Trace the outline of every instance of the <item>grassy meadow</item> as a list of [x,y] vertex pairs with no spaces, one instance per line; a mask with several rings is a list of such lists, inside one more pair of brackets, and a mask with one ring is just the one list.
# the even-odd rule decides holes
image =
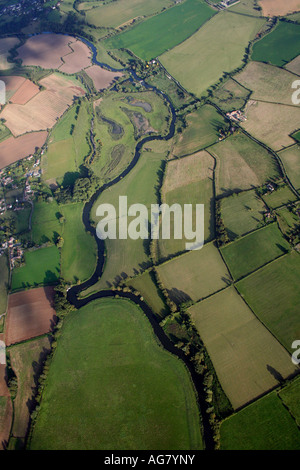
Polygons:
[[178,304],[191,300],[197,301],[214,293],[215,292],[224,288],[230,283],[230,276],[218,250],[213,243],[207,243],[202,249],[191,251],[156,267],[156,271],[162,283],[167,290],[171,299]]
[[289,187],[289,186],[285,184],[286,185],[281,185],[277,187],[274,191],[267,193],[261,196],[264,201],[269,207],[274,209],[287,204],[295,202],[297,200],[297,196],[292,191]]
[[300,298],[299,287],[300,263],[300,255],[294,251],[284,256],[283,256],[238,282],[236,285],[240,293],[257,316],[278,339],[288,351],[292,352],[291,346],[294,340],[299,338],[300,333],[299,318],[299,306]]
[[222,117],[215,108],[209,105],[205,105],[186,115],[185,119],[187,127],[181,128],[182,132],[178,133],[174,140],[174,144],[172,152],[172,155],[179,157],[184,155],[188,155],[218,142],[220,129],[226,129],[227,125]]
[[295,145],[291,147],[284,150],[279,153],[279,156],[283,163],[287,174],[292,184],[296,190],[300,190],[300,145]]
[[287,253],[290,249],[290,245],[283,237],[276,223],[272,223],[243,237],[238,240],[226,245],[225,247],[222,247],[221,251],[227,265],[234,279],[236,280],[243,277],[269,262]]
[[268,180],[279,176],[279,168],[274,156],[261,146],[242,133],[236,133],[228,138],[209,148],[209,152],[216,158],[217,162],[215,174],[216,182],[216,194],[220,196],[225,196],[229,195],[233,192],[249,189],[260,186]]
[[60,276],[60,256],[58,248],[55,245],[35,250],[25,252],[25,265],[14,269],[12,276],[12,285],[11,287],[12,291],[22,290],[22,289],[39,286],[51,284],[56,282]]
[[268,395],[255,402],[224,421],[221,426],[221,450],[300,450],[300,435],[298,427],[286,408],[283,405],[276,392],[273,392]]
[[228,235],[231,240],[233,240],[240,236],[252,231],[260,227],[264,224],[264,214],[267,210],[267,209],[262,199],[257,195],[255,191],[251,190],[252,191],[245,191],[238,194],[234,194],[221,200],[221,216]]
[[160,55],[185,40],[194,33],[208,20],[215,14],[215,11],[211,8],[202,0],[186,0],[163,12],[146,20],[129,30],[123,33],[108,39],[105,42],[106,47],[110,49],[118,49],[123,48],[131,50],[134,54],[145,60],[149,60]]
[[171,75],[179,81],[185,89],[193,93],[198,97],[204,95],[207,89],[218,82],[225,72],[230,72],[241,66],[246,47],[251,39],[253,39],[266,20],[264,19],[233,14],[226,11],[221,11],[189,38],[176,47],[165,53],[160,57],[161,62]]
[[49,372],[41,406],[29,445],[30,449],[94,450],[179,449],[203,449],[200,423],[195,394],[189,375],[184,365],[176,358],[168,353],[158,345],[150,325],[140,309],[129,301],[113,299],[101,299],[93,302],[68,316],[65,322]]

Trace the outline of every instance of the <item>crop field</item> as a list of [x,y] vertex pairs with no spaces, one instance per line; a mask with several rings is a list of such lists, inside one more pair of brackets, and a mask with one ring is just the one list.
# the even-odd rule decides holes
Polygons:
[[240,123],[244,129],[255,138],[264,143],[271,148],[278,151],[295,143],[294,139],[290,135],[296,130],[300,128],[300,120],[299,109],[295,106],[290,106],[264,102],[260,102],[252,101],[247,110],[247,121]]
[[295,450],[300,449],[300,441],[299,430],[295,422],[283,405],[276,392],[272,392],[224,421],[221,426],[221,450]]
[[20,439],[24,439],[26,435],[30,417],[30,413],[33,408],[33,402],[34,392],[36,388],[36,380],[42,369],[41,364],[42,361],[50,350],[50,342],[48,336],[44,336],[24,343],[15,345],[9,349],[11,363],[18,380],[18,390],[17,395],[14,401],[14,418],[12,432],[14,437]]
[[285,204],[292,203],[290,202],[294,202],[297,200],[297,196],[291,190],[288,185],[282,185],[277,188],[272,192],[267,192],[266,194],[262,195],[262,198],[267,205],[271,208],[277,208]]
[[246,103],[248,99],[251,92],[241,85],[231,78],[228,80],[214,92],[212,100],[222,111],[226,112],[230,112],[234,110],[242,108]]
[[299,398],[300,386],[300,381],[298,377],[295,379],[282,389],[279,393],[280,398],[281,398],[291,414],[295,419],[299,428],[300,418]]
[[5,341],[7,346],[47,333],[52,329],[56,320],[56,313],[53,306],[54,296],[54,289],[51,287],[44,287],[33,289],[9,295],[8,311],[6,320]]
[[295,145],[291,147],[284,150],[279,153],[279,156],[283,163],[288,176],[295,189],[298,190],[300,189],[300,145]]
[[244,302],[233,287],[228,288],[193,306],[188,310],[200,336],[205,345],[212,360],[220,382],[234,409],[239,408],[260,395],[278,385],[278,379],[271,373],[274,369],[285,378],[296,372],[296,368],[292,363],[289,355],[281,345],[259,321]]
[[133,20],[137,18],[151,15],[159,12],[164,8],[172,6],[173,2],[172,0],[153,0],[150,2],[145,2],[142,0],[119,0],[101,5],[97,2],[83,2],[80,9],[86,11],[87,22],[96,26],[112,27],[115,28],[119,26],[128,24]]
[[240,0],[238,3],[231,6],[229,11],[238,13],[254,15],[255,16],[261,16],[261,12],[258,8],[257,6],[257,2],[254,0]]
[[32,218],[32,240],[37,244],[41,244],[49,242],[54,243],[57,241],[58,235],[61,235],[62,231],[62,225],[58,222],[61,215],[61,207],[54,201],[50,203],[46,202],[34,202],[34,208]]
[[56,246],[51,246],[31,251],[25,252],[25,265],[14,269],[12,277],[12,291],[14,291],[30,287],[35,287],[39,285],[45,285],[54,283],[58,280],[60,273],[60,259],[59,252]]
[[[192,219],[194,228],[196,221],[196,204],[204,204],[204,236],[206,241],[211,240],[214,236],[214,223],[213,219],[214,213],[213,188],[213,180],[214,160],[207,152],[202,151],[195,154],[176,160],[169,161],[166,168],[162,190],[162,202],[169,205],[178,204],[184,209],[184,204],[193,204]],[[185,244],[195,240],[188,240],[184,237],[179,240],[174,239],[174,221],[172,217],[171,226],[171,239],[165,239],[159,238],[158,243],[159,256],[162,260],[172,254],[185,251]]]
[[238,237],[254,230],[260,227],[264,224],[264,214],[267,210],[267,209],[262,199],[256,195],[255,191],[247,191],[230,196],[221,200],[221,216],[225,226],[228,235],[231,240],[233,240]]
[[224,72],[230,72],[242,65],[242,61],[245,50],[251,38],[255,37],[256,34],[263,25],[265,21],[264,19],[233,14],[223,11],[216,15],[193,35],[173,49],[167,52],[160,57],[162,63],[171,75],[177,79],[182,85],[187,90],[194,93],[197,97],[201,97],[210,86],[218,82]]
[[255,100],[264,101],[288,105],[293,105],[291,98],[291,85],[298,77],[290,72],[278,67],[275,67],[271,65],[259,62],[250,61],[242,72],[234,76],[234,79],[246,88],[254,92],[251,96],[251,100]]
[[222,254],[229,269],[234,279],[236,280],[254,271],[260,267],[291,250],[288,243],[282,235],[276,223],[272,223],[261,229],[257,230],[234,242],[227,245],[221,249]]
[[217,249],[213,243],[205,244],[202,249],[189,252],[160,265],[155,268],[162,283],[167,290],[171,299],[178,304],[191,300],[197,301],[210,295],[217,291],[226,287],[229,283],[231,278],[225,265]]
[[4,255],[0,256],[0,315],[6,312],[7,304],[7,295],[9,276],[9,268],[7,256],[5,253]]
[[279,21],[279,23],[273,31],[265,36],[259,41],[254,44],[251,58],[255,61],[267,62],[274,65],[280,66],[284,66],[299,54],[300,40],[300,25],[296,24]]
[[7,59],[9,55],[9,51],[19,43],[19,39],[16,37],[8,37],[4,38],[0,38],[0,70],[6,70],[12,68],[13,64],[7,61]]
[[82,87],[81,83],[74,78],[70,79],[58,73],[54,73],[49,76],[39,81],[40,85],[45,88],[24,105],[14,104],[8,103],[4,108],[0,114],[0,118],[6,119],[6,126],[10,129],[14,136],[18,136],[27,132],[45,130],[53,127],[59,117],[61,117],[66,110],[72,103],[74,96],[82,96],[85,92]]
[[206,105],[199,108],[186,116],[186,126],[181,133],[178,133],[175,139],[172,155],[177,156],[187,155],[193,153],[214,143],[218,142],[219,134],[219,129],[226,129],[227,125],[222,117],[213,106]]
[[230,193],[253,188],[264,184],[268,179],[279,176],[279,170],[275,159],[271,153],[242,133],[237,133],[209,148],[209,152],[216,158],[217,162],[215,174],[216,182],[216,194],[224,196],[229,195]]
[[[103,299],[98,300],[70,315],[63,328],[63,335],[59,340],[55,356],[52,362],[43,396],[43,405],[38,416],[30,444],[30,449],[124,449],[202,449],[202,443],[199,418],[194,391],[187,371],[181,362],[158,346],[148,322],[138,307],[128,301]],[[78,384],[78,370],[81,378]],[[99,330],[102,338],[99,343]],[[105,434],[102,430],[105,422]],[[92,408],[86,403],[93,403]],[[93,361],[93,369],[89,367]]]
[[144,300],[158,317],[163,317],[169,312],[165,304],[163,296],[155,284],[154,275],[155,274],[151,271],[142,274],[126,281],[126,284],[131,287],[140,292]]
[[300,272],[300,255],[294,251],[281,257],[237,283],[237,288],[248,304],[257,316],[278,339],[288,351],[292,351],[291,346],[293,341],[299,338],[300,331],[298,310],[300,298],[298,283]]
[[285,64],[285,68],[295,74],[300,75],[300,55],[298,55],[298,56],[286,65]]
[[0,167],[1,169],[21,159],[26,157],[35,152],[36,148],[42,147],[46,140],[48,135],[47,131],[41,131],[39,132],[34,132],[22,135],[16,138],[12,136],[6,139],[0,143]]
[[67,35],[53,34],[41,34],[30,37],[25,44],[18,48],[18,58],[22,60],[22,65],[29,66],[29,65],[38,66],[45,69],[57,69],[61,68],[62,71],[68,73],[74,73],[91,64],[90,55],[90,51],[88,47],[80,41],[78,41],[73,37]]
[[148,19],[134,27],[128,31],[106,40],[105,44],[108,49],[118,49],[123,48],[131,50],[134,54],[144,60],[149,60],[160,55],[185,40],[194,33],[208,20],[215,14],[215,11],[211,8],[203,0],[187,0],[159,14]]
[[105,69],[97,65],[93,65],[85,69],[85,71],[92,80],[97,91],[102,90],[110,86],[113,82],[116,79],[123,76],[124,75],[120,72],[112,72]]
[[259,0],[259,4],[262,8],[263,16],[267,16],[271,17],[276,16],[284,16],[288,14],[294,13],[300,10],[300,0],[290,0],[287,2],[284,0]]

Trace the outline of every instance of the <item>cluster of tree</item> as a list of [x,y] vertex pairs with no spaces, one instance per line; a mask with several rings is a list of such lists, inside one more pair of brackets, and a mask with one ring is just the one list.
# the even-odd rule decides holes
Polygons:
[[64,188],[60,187],[55,190],[54,196],[59,204],[64,204],[72,202],[83,202],[88,200],[96,190],[99,186],[100,180],[90,169],[87,169],[87,176],[79,178],[75,180],[74,184],[68,186]]
[[18,382],[17,377],[12,367],[9,353],[7,353],[6,362],[6,371],[7,377],[6,375],[7,385],[10,392],[11,398],[13,400],[14,400],[17,394],[18,388]]
[[221,200],[216,200],[215,207],[215,212],[216,232],[216,237],[218,245],[218,246],[222,246],[229,242],[230,240],[226,229],[221,215]]

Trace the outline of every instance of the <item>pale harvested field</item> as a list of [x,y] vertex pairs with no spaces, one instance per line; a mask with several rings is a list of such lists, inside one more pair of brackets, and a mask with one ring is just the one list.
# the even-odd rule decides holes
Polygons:
[[231,287],[191,307],[189,311],[201,338],[207,349],[223,389],[235,409],[240,407],[278,385],[278,380],[274,377],[280,375],[285,378],[294,373],[298,369],[292,363],[290,355],[254,315],[233,287]]
[[68,44],[73,43],[77,40],[70,36],[51,34],[42,34],[31,37],[27,40],[25,44],[18,49],[18,56],[16,57],[22,59],[22,65],[30,65],[39,66],[46,69],[57,69],[63,64],[62,57],[72,52]]
[[237,81],[245,87],[253,91],[250,99],[290,105],[293,105],[291,98],[292,92],[293,91],[291,87],[293,82],[298,79],[297,75],[293,75],[290,71],[286,71],[280,68],[260,62],[250,61],[243,71],[234,77]]
[[205,179],[213,177],[212,171],[214,162],[211,156],[205,151],[201,151],[189,156],[175,160],[173,160],[168,163],[163,187],[163,196],[167,193],[183,186],[197,182]]
[[71,50],[72,49],[71,53],[63,57],[63,65],[59,69],[60,71],[65,73],[72,74],[78,72],[83,69],[91,65],[92,52],[87,45],[80,41],[76,41],[70,45]]
[[11,99],[10,98],[11,103],[16,104],[23,105],[25,104],[36,95],[38,94],[40,90],[39,87],[29,80],[25,80],[13,95]]
[[15,37],[7,37],[9,38],[4,38],[0,39],[0,70],[6,70],[12,68],[12,63],[7,62],[7,58],[9,54],[9,50],[11,49],[19,43],[19,39]]
[[48,134],[47,131],[42,131],[26,134],[16,138],[10,137],[2,142],[0,144],[0,169],[5,167],[16,161],[26,157],[35,152],[35,149],[42,147],[46,140]]
[[42,287],[9,295],[8,312],[6,322],[6,329],[5,334],[7,346],[47,333],[52,329],[56,320],[56,313],[53,306],[54,298],[54,287]]
[[99,66],[95,65],[91,66],[84,70],[89,76],[92,80],[97,91],[104,89],[108,87],[113,83],[114,79],[115,79],[120,77],[124,75],[120,72],[112,72],[105,69]]
[[262,7],[263,12],[263,16],[284,16],[287,14],[299,11],[300,9],[300,0],[261,0],[257,3]]
[[290,71],[298,75],[300,75],[300,55],[298,55],[298,56],[286,65],[285,68]]
[[5,83],[6,91],[6,101],[9,101],[10,99],[17,91],[21,86],[23,84],[27,81],[25,77],[17,76],[2,76],[1,79]]
[[73,81],[63,76],[53,74],[43,79],[39,83],[46,88],[35,96],[25,105],[11,104],[6,105],[0,114],[0,118],[6,119],[6,125],[15,136],[19,136],[27,132],[45,130],[53,127],[57,120],[64,113],[68,106],[72,104],[74,96],[82,96],[85,92],[80,86],[76,86]]
[[257,102],[250,107],[247,113],[248,121],[241,123],[241,124],[247,132],[254,136],[255,138],[264,143],[274,150],[279,150],[288,146],[294,144],[294,140],[288,135],[300,128],[300,113],[299,106],[294,106],[296,107],[261,102]]

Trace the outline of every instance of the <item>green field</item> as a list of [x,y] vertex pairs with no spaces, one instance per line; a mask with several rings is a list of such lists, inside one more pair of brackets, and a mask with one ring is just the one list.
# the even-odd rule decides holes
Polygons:
[[63,214],[65,218],[63,233],[64,244],[61,250],[61,274],[64,279],[70,282],[74,283],[78,280],[84,281],[90,277],[93,273],[96,265],[97,249],[95,240],[90,234],[86,232],[82,220],[82,213],[84,204],[78,203],[63,206]]
[[85,10],[86,14],[87,22],[97,27],[117,27],[135,18],[143,16],[148,16],[159,12],[165,8],[173,5],[172,0],[151,0],[151,2],[146,2],[143,0],[118,0],[111,2],[106,2],[102,5],[97,2],[82,2],[80,10]]
[[274,209],[286,204],[297,201],[297,196],[292,191],[289,187],[288,185],[280,185],[280,186],[276,188],[273,192],[269,192],[261,196],[264,201],[269,207]]
[[7,294],[9,278],[9,270],[8,259],[6,254],[3,254],[0,258],[0,315],[6,312],[7,304]]
[[299,287],[300,265],[300,255],[295,252],[283,256],[247,277],[237,283],[237,288],[256,315],[288,350],[292,352],[291,346],[294,340],[300,338],[299,313],[299,308],[300,296]]
[[235,133],[235,134],[211,147],[209,151],[217,160],[216,173],[216,194],[224,196],[229,195],[234,192],[260,186],[265,183],[268,179],[279,176],[279,169],[275,159],[271,153],[242,133]]
[[150,271],[142,274],[132,279],[127,280],[126,283],[129,286],[140,292],[144,300],[158,317],[164,317],[168,312],[168,308],[166,307],[164,298],[157,286],[156,286],[154,273]]
[[128,31],[106,40],[105,44],[108,49],[116,49],[125,48],[131,50],[136,55],[145,60],[149,60],[160,55],[185,40],[194,33],[208,20],[215,14],[214,10],[209,7],[203,0],[186,0],[178,5],[144,21]]
[[288,23],[283,21],[280,21],[273,31],[254,44],[251,58],[255,61],[267,62],[279,66],[283,66],[293,59],[299,54],[300,42],[300,26],[297,24]]
[[60,235],[65,241],[61,249],[61,273],[65,280],[74,283],[78,280],[84,281],[91,276],[94,270],[96,261],[96,244],[93,238],[85,231],[82,219],[83,203],[64,205],[59,205],[54,201],[50,203],[44,202],[39,202],[35,203],[32,230],[32,238],[35,243],[40,244],[48,242],[55,243]]
[[201,97],[206,91],[211,86],[218,82],[225,72],[230,72],[241,66],[245,50],[250,40],[254,38],[257,33],[264,23],[264,19],[233,14],[226,11],[222,11],[217,14],[198,31],[188,39],[171,50],[163,54],[160,58],[161,62],[171,75],[177,79],[185,89],[194,93],[197,97]]
[[178,304],[191,300],[197,301],[213,293],[226,287],[230,282],[230,276],[224,263],[217,249],[213,243],[209,243],[199,250],[189,251],[188,253],[173,259],[161,265],[157,266],[156,270],[162,283],[167,290],[172,300]]
[[50,347],[49,336],[46,336],[25,342],[21,344],[15,345],[9,350],[11,363],[18,380],[18,389],[16,397],[14,401],[14,409],[13,434],[16,438],[24,440],[26,435],[29,422],[31,409],[28,409],[27,405],[33,397],[33,393],[36,386],[35,382],[37,373],[41,373],[41,362],[45,357],[48,350],[49,353]]
[[229,238],[233,240],[238,237],[254,230],[260,227],[264,224],[264,213],[268,210],[260,197],[253,191],[245,191],[238,194],[234,194],[221,200],[221,216]]
[[300,450],[300,434],[297,425],[283,405],[275,392],[272,393],[250,405],[236,414],[224,421],[221,426],[221,450]]
[[82,101],[81,105],[75,105],[67,112],[54,128],[51,135],[47,152],[42,158],[43,180],[49,183],[57,183],[65,185],[71,184],[80,174],[80,168],[84,161],[85,157],[89,155],[91,151],[87,138],[88,137],[90,121],[90,112],[89,105],[86,101]]
[[175,138],[174,148],[173,149],[172,154],[179,157],[184,155],[188,155],[218,142],[220,129],[225,129],[228,127],[223,118],[214,107],[208,105],[204,105],[191,113],[186,115],[185,119],[186,123],[186,127],[182,128],[180,123],[178,126],[182,132],[178,132]]
[[292,363],[289,355],[280,344],[260,322],[241,298],[234,287],[230,287],[194,305],[188,310],[200,336],[206,347],[224,391],[230,400],[234,409],[238,408],[253,400],[265,392],[278,385],[278,379],[270,372],[272,367],[285,378],[294,373],[296,368]]
[[66,320],[48,376],[41,407],[29,446],[30,449],[96,450],[179,449],[199,449],[203,448],[199,416],[194,391],[187,371],[180,361],[159,347],[149,323],[139,308],[128,301],[113,299],[104,299],[96,301],[71,314]]
[[213,102],[224,112],[232,112],[233,110],[240,109],[245,105],[248,99],[251,92],[241,85],[234,80],[230,78],[215,91],[213,93],[211,100]]
[[236,280],[254,271],[265,264],[286,253],[290,250],[290,246],[286,240],[283,237],[276,223],[272,223],[263,228],[251,233],[240,239],[227,245],[221,249],[222,254],[229,269],[234,279]]
[[288,177],[296,190],[300,190],[300,145],[295,145],[291,147],[284,150],[279,153],[279,156],[283,163]]
[[300,378],[298,377],[281,390],[279,393],[280,398],[282,399],[285,405],[288,409],[290,413],[295,419],[299,428],[300,421],[300,409],[299,404],[300,382]]
[[296,209],[289,208],[285,206],[281,208],[276,210],[277,221],[282,232],[285,236],[289,237],[291,236],[293,232],[297,230],[297,227],[300,227],[300,219],[299,215],[296,214]]
[[33,287],[55,283],[58,279],[60,275],[60,257],[59,252],[56,246],[49,246],[51,247],[42,248],[37,250],[25,252],[25,266],[14,269],[12,276],[12,291],[20,290],[26,288]]

